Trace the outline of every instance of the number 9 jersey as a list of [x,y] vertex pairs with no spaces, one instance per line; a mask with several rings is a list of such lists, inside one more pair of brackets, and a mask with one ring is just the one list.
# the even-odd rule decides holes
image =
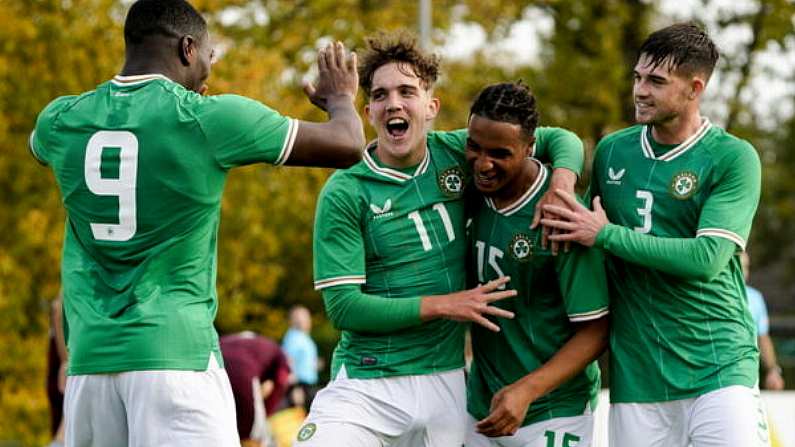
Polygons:
[[221,363],[213,321],[216,311],[216,251],[221,195],[229,168],[257,162],[281,164],[289,157],[298,123],[253,100],[233,95],[203,97],[160,75],[119,76],[82,95],[57,98],[42,111],[30,139],[31,152],[42,163],[52,167],[67,213],[62,269],[67,340],[70,352],[70,375],[158,369],[205,370],[212,352]]

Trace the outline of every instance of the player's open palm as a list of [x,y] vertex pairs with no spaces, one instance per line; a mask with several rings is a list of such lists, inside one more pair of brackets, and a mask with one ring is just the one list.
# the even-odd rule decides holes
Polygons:
[[306,84],[303,89],[311,102],[318,107],[327,111],[329,106],[329,102],[335,99],[342,98],[349,100],[355,98],[358,90],[357,54],[347,51],[342,43],[338,41],[330,44],[318,52],[318,78],[314,84]]
[[479,324],[495,332],[499,332],[499,326],[488,319],[488,315],[504,318],[513,318],[514,313],[489,304],[496,301],[516,296],[516,290],[500,290],[510,281],[510,277],[505,276],[471,289],[445,295],[427,297],[422,303],[421,314],[424,319],[443,318],[461,322],[469,321]]
[[478,432],[490,437],[507,436],[514,435],[521,426],[529,406],[532,400],[530,393],[526,392],[526,387],[520,381],[503,388],[493,396],[491,403],[491,412],[486,418],[478,422],[476,427]]

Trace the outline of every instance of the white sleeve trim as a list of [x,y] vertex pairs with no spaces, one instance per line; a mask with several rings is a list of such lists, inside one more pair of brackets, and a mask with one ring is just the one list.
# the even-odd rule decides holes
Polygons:
[[704,228],[697,231],[696,237],[711,236],[724,238],[729,240],[737,244],[744,252],[746,247],[746,241],[741,237],[737,234],[728,230],[717,228]]
[[46,165],[46,164],[38,154],[36,151],[34,143],[35,134],[35,130],[33,130],[30,135],[29,138],[28,142],[29,146],[29,149],[34,158],[41,164]]
[[343,276],[331,278],[320,280],[314,281],[314,290],[320,290],[329,287],[340,285],[351,284],[366,284],[366,276],[362,275],[351,275],[349,276]]
[[288,130],[284,140],[283,146],[277,159],[274,163],[274,165],[283,165],[289,158],[292,152],[297,133],[298,133],[299,121],[295,119],[289,118],[288,121]]
[[583,322],[598,319],[604,316],[609,314],[609,309],[606,307],[600,309],[589,312],[568,315],[570,322]]

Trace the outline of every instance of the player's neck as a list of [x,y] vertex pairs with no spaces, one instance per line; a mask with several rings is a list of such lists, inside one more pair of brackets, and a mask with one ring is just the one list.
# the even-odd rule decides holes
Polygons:
[[685,141],[690,137],[698,132],[703,123],[703,119],[698,110],[694,112],[679,116],[669,121],[652,125],[652,136],[655,142],[662,144],[671,145],[679,144]]
[[525,158],[522,172],[511,183],[507,184],[496,193],[492,198],[496,207],[500,209],[504,208],[518,201],[528,190],[532,186],[539,174],[539,164],[533,161],[529,158]]
[[424,137],[421,142],[406,154],[402,156],[394,153],[386,149],[379,144],[375,150],[375,154],[380,162],[386,166],[391,168],[404,169],[416,166],[422,161],[426,154],[427,148],[427,141]]

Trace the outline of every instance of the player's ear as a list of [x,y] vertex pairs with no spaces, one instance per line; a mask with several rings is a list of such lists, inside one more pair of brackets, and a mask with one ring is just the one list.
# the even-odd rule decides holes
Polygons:
[[178,54],[181,62],[184,66],[188,66],[192,65],[198,53],[197,40],[193,36],[189,35],[185,35],[180,37],[178,47]]
[[692,78],[690,82],[690,88],[689,99],[692,100],[697,99],[704,91],[706,87],[706,80],[702,76],[698,75]]
[[437,115],[440,108],[440,102],[439,98],[435,97],[431,97],[428,103],[427,117],[428,121],[434,119]]
[[526,144],[524,148],[525,152],[525,157],[531,157],[533,154],[533,149],[536,139],[533,133],[526,141]]

